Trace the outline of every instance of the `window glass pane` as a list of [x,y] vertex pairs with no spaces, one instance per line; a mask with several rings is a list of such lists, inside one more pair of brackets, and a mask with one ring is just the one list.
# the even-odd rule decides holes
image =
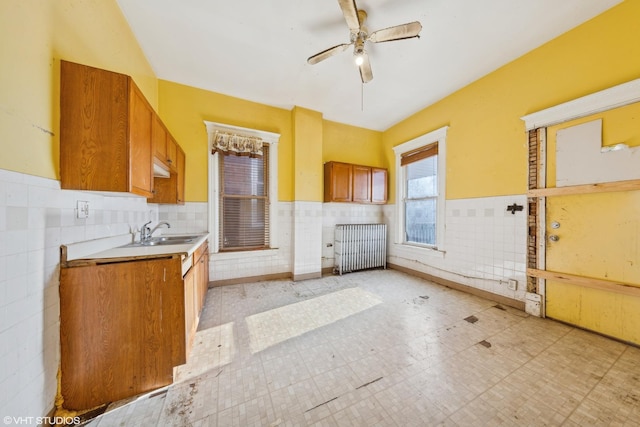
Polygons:
[[222,157],[224,163],[223,167],[224,173],[224,193],[227,195],[256,195],[265,196],[264,173],[264,162],[262,157],[258,158],[253,158],[245,156],[226,155]]
[[240,198],[224,197],[222,211],[223,230],[222,241],[223,248],[256,247],[261,247],[265,246],[265,199]]
[[436,245],[436,198],[430,198],[419,200],[407,200],[405,204],[405,225],[406,241],[409,242],[432,245]]
[[406,166],[407,186],[407,198],[412,199],[437,196],[437,155],[411,163]]

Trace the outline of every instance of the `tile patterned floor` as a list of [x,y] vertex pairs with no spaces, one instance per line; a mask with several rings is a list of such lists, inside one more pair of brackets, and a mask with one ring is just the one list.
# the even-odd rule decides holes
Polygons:
[[123,426],[403,426],[582,426],[593,425],[640,426],[640,349],[549,320],[543,320],[481,298],[432,284],[396,271],[375,270],[300,282],[271,281],[209,289],[189,363],[177,369],[176,382],[170,387],[115,406],[88,424],[94,427]]

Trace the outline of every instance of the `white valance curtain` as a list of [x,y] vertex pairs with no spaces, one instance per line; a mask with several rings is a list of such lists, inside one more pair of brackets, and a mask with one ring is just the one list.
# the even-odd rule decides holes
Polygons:
[[240,156],[259,157],[263,157],[263,140],[258,137],[247,136],[231,133],[216,131],[213,137],[212,155],[218,152],[222,154],[232,154]]

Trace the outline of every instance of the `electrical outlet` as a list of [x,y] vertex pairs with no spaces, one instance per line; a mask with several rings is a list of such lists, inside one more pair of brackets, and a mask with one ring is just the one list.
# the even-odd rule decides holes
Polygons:
[[517,280],[513,279],[509,279],[508,282],[508,289],[513,290],[513,291],[517,290]]
[[76,217],[79,219],[84,219],[89,217],[89,202],[87,201],[77,201]]

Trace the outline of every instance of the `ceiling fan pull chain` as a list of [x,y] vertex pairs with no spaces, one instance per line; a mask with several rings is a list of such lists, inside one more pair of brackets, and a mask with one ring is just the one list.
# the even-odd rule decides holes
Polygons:
[[364,84],[365,83],[361,82],[361,111],[364,112],[364,102],[363,100]]

